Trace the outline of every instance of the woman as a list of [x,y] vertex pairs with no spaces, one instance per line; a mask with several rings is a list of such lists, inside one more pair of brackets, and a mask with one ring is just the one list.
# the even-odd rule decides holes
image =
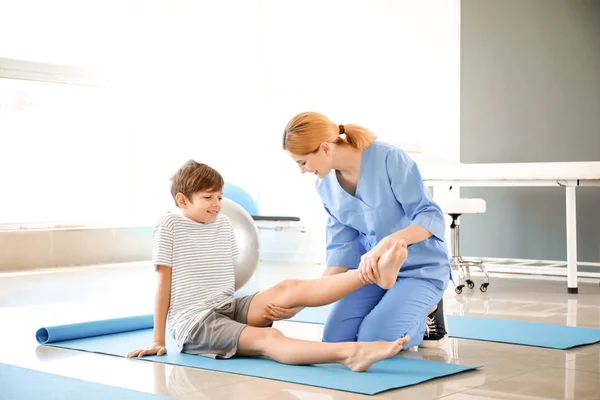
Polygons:
[[[318,176],[316,188],[328,215],[326,235],[327,275],[341,273],[357,268],[367,282],[375,283],[378,259],[399,239],[404,239],[408,245],[408,257],[401,268],[395,285],[386,291],[373,283],[337,301],[325,324],[323,338],[326,342],[391,340],[408,335],[413,339],[405,346],[438,347],[446,335],[443,312],[442,297],[451,276],[449,257],[445,240],[445,221],[442,211],[432,199],[422,180],[418,167],[401,149],[378,141],[370,131],[357,125],[337,125],[321,114],[308,112],[295,116],[284,130],[283,147],[297,163],[302,173],[309,172]],[[300,310],[280,308],[275,305],[266,308],[266,313],[274,320],[291,317]]]

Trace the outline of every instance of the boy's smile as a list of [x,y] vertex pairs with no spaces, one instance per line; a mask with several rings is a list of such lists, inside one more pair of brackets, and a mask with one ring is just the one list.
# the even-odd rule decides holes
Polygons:
[[215,222],[221,209],[223,191],[217,192],[197,192],[193,194],[191,200],[187,198],[183,199],[183,203],[180,207],[184,216],[198,223],[211,223]]

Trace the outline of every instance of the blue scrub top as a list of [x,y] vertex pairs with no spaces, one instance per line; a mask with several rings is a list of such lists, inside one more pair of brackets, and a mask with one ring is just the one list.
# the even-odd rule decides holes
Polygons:
[[317,179],[316,187],[328,214],[328,220],[326,232],[326,243],[327,265],[346,267],[352,269],[358,268],[361,256],[378,244],[384,237],[414,224],[423,227],[432,233],[431,237],[421,242],[410,245],[408,249],[408,256],[399,273],[399,277],[413,277],[431,279],[444,289],[447,285],[451,274],[447,245],[445,239],[445,220],[442,210],[433,200],[423,181],[416,163],[401,149],[382,142],[376,141],[363,151],[356,192],[354,196],[345,191],[339,183],[334,169],[322,179]]

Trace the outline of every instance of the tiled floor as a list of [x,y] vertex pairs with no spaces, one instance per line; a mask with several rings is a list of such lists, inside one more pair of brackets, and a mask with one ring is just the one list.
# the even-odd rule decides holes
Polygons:
[[[433,399],[442,397],[449,400],[504,399],[600,399],[600,344],[563,351],[474,341],[450,339],[444,348],[403,352],[401,357],[415,357],[468,365],[485,365],[482,369],[372,396],[366,396],[288,383],[100,355],[39,346],[34,337],[35,330],[41,326],[152,313],[155,277],[149,263],[127,264],[50,271],[43,273],[0,274],[0,362],[121,387],[186,399],[275,399],[326,400],[372,397],[386,399]],[[580,295],[567,295],[564,281],[503,277],[493,276],[488,292],[483,294],[478,291],[456,295],[451,286],[445,296],[445,308],[448,314],[484,316],[495,318],[514,319],[600,328],[600,289],[597,282],[580,282]],[[264,263],[248,285],[261,289],[285,278],[308,278],[320,275],[322,267],[309,265],[285,265]],[[287,322],[275,324],[288,336],[316,340],[320,339],[320,326]]]

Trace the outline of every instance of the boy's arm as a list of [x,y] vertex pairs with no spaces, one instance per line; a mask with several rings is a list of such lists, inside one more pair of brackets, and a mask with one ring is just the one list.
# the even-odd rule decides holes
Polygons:
[[172,268],[160,265],[157,267],[158,273],[158,284],[155,302],[154,321],[154,344],[165,346],[165,336],[167,315],[170,304],[171,286]]
[[172,269],[172,268],[161,265],[157,266],[158,276],[158,282],[155,300],[154,321],[154,336],[152,345],[145,349],[139,349],[129,353],[127,357],[142,357],[146,355],[162,355],[166,353],[166,341],[165,336],[167,315],[170,304]]

